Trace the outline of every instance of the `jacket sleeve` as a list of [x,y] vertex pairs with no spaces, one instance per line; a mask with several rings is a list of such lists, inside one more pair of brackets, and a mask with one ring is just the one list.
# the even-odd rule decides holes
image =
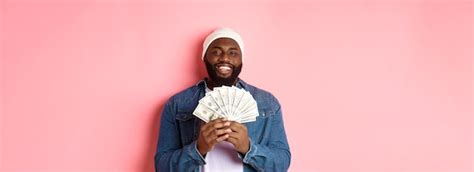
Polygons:
[[200,166],[205,164],[205,160],[200,154],[197,149],[196,141],[184,146],[181,146],[180,134],[174,117],[176,113],[173,106],[173,101],[168,101],[161,115],[159,135],[156,153],[154,159],[155,167],[155,171],[167,172],[176,171],[193,171],[197,170]]
[[244,163],[248,164],[258,171],[287,171],[289,167],[291,159],[291,155],[283,123],[281,109],[278,103],[278,107],[275,113],[275,116],[272,120],[273,125],[270,131],[269,140],[268,144],[265,145],[259,144],[251,140],[250,143],[250,148],[248,152],[244,155],[243,160]]

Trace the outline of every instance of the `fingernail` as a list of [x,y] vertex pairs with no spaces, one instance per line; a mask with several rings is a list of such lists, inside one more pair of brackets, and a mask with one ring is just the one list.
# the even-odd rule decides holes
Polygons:
[[224,123],[225,126],[229,126],[230,124],[230,122],[228,122]]
[[227,132],[229,133],[233,131],[230,129],[226,129],[226,133]]

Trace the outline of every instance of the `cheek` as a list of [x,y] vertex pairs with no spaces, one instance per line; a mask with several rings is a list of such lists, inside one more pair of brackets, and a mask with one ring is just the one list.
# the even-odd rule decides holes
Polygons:
[[206,58],[209,63],[214,65],[216,62],[217,60],[218,59],[212,56],[206,56]]
[[236,65],[241,65],[242,63],[242,62],[241,58],[237,58],[233,60],[233,64]]

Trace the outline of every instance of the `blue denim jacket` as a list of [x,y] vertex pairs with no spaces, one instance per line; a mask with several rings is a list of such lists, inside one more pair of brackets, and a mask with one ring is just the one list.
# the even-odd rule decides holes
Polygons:
[[[175,171],[190,171],[197,172],[206,163],[204,159],[197,150],[196,141],[199,135],[199,129],[204,122],[192,114],[199,101],[205,94],[206,82],[203,80],[197,84],[171,97],[166,104],[161,115],[160,131],[158,140],[157,151],[154,158],[156,171],[164,172]],[[290,164],[291,156],[282,118],[282,114],[280,105],[277,99],[270,93],[250,85],[239,79],[236,86],[249,91],[256,101],[258,106],[259,114],[255,122],[245,123],[250,139],[250,150],[244,155],[240,155],[244,165],[244,172],[257,171],[287,171]]]

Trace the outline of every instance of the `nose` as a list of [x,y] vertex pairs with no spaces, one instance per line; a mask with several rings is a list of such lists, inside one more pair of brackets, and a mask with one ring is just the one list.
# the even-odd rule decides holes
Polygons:
[[229,62],[230,61],[230,57],[229,57],[228,53],[222,53],[222,54],[219,58],[219,62]]

